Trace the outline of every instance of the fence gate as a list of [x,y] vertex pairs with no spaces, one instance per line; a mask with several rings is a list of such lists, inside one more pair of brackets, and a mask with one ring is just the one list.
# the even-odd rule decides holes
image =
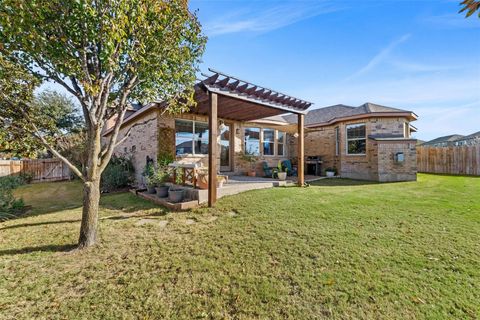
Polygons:
[[32,175],[32,182],[57,181],[66,180],[70,179],[71,174],[69,168],[59,159],[52,159],[19,160],[0,160],[0,176],[18,175],[23,173]]

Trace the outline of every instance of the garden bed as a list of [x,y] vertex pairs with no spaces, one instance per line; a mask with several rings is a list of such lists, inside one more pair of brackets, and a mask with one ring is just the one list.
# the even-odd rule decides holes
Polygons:
[[155,194],[148,194],[145,190],[141,190],[131,189],[130,192],[142,198],[153,202],[174,211],[182,211],[189,210],[195,208],[199,206],[199,200],[189,200],[177,203],[169,202],[168,197],[164,198],[160,198]]

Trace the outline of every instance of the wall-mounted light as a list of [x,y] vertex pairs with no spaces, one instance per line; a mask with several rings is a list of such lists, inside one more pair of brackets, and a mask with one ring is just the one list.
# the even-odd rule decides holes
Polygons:
[[296,138],[300,137],[299,136],[299,134],[298,133],[294,133],[293,137],[294,136]]

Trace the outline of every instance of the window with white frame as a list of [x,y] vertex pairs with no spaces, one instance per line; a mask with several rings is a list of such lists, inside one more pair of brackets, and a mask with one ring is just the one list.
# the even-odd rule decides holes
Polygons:
[[366,126],[363,122],[362,124],[354,124],[346,126],[346,151],[348,155],[366,155]]
[[285,153],[286,133],[281,131],[277,131],[277,155],[280,156],[284,156],[285,154]]
[[338,156],[340,151],[340,134],[339,127],[335,127],[334,131],[335,135],[335,155]]
[[259,155],[260,153],[260,128],[245,128],[244,131],[244,147],[245,153],[255,155]]
[[274,145],[275,147],[275,130],[273,129],[263,129],[263,155],[272,156],[275,154]]
[[204,122],[193,121],[187,120],[175,120],[175,135],[176,153],[177,155],[188,154],[208,154],[208,124]]

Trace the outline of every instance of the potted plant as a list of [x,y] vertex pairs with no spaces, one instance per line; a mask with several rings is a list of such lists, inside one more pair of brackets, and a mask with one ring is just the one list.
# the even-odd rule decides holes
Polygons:
[[258,162],[258,157],[252,153],[246,152],[242,153],[241,154],[241,160],[247,163],[250,167],[248,171],[246,172],[247,176],[255,177],[256,175],[256,171],[255,167],[257,160]]
[[326,169],[326,176],[328,177],[332,177],[336,176],[337,172],[337,169],[334,167],[330,167]]
[[145,180],[145,182],[147,189],[147,193],[152,194],[153,194],[157,191],[155,189],[156,185],[154,177],[155,171],[155,170],[154,166],[152,162],[148,162],[144,169],[142,174]]
[[278,179],[281,181],[285,181],[287,176],[287,171],[288,169],[282,165],[281,161],[279,161],[277,166],[278,170],[277,173]]
[[183,188],[179,186],[182,182],[183,172],[180,168],[174,168],[175,172],[175,185],[171,186],[169,190],[168,191],[168,197],[170,202],[180,202],[183,200],[184,192]]
[[156,186],[155,188],[157,196],[163,198],[168,196],[169,188],[170,187],[165,184],[168,180],[170,175],[168,169],[168,167],[164,166],[159,166],[155,172],[153,178],[153,182]]

